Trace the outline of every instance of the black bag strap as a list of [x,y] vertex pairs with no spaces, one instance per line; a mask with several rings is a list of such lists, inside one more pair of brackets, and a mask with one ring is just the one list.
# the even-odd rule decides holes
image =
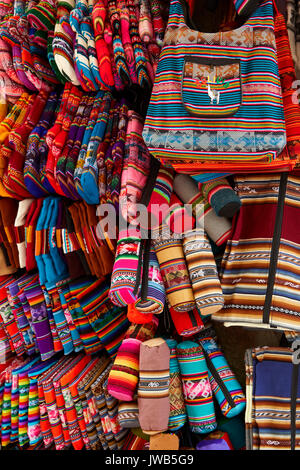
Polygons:
[[146,301],[148,296],[148,287],[149,267],[149,262],[151,243],[150,233],[148,233],[148,237],[145,241],[144,245],[143,266],[142,282],[141,289],[141,299],[142,301]]
[[268,282],[263,312],[263,323],[269,323],[270,311],[274,289],[274,285],[278,261],[278,256],[281,236],[284,207],[285,198],[287,186],[288,176],[288,172],[281,173],[279,188],[277,208],[275,219],[275,224],[272,243],[268,276]]

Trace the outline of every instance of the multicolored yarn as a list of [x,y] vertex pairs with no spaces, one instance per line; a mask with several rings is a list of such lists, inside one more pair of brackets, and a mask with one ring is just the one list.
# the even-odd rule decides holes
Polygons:
[[68,156],[66,163],[66,171],[67,183],[69,191],[73,194],[74,200],[79,198],[73,178],[76,170],[77,162],[81,148],[81,145],[83,145],[83,140],[85,133],[86,127],[88,126],[90,117],[93,107],[94,101],[94,97],[90,96],[88,100],[87,105],[83,113],[83,117],[79,127],[78,132],[76,136],[76,140],[73,147]]
[[114,84],[116,91],[122,91],[124,90],[124,86],[121,79],[118,74],[116,66],[114,59],[113,48],[113,39],[112,28],[108,17],[107,16],[105,20],[104,31],[104,39],[108,48],[111,65],[112,72],[114,80]]
[[80,85],[80,83],[75,72],[73,61],[73,41],[71,35],[65,31],[60,23],[56,23],[54,31],[54,37],[52,43],[52,48],[55,62],[58,69],[61,75],[65,77],[67,81],[71,81],[73,85],[78,86]]
[[[6,371],[3,391],[2,404],[2,408],[1,431],[1,447],[5,447],[9,445],[10,441],[11,429],[11,402],[12,380],[12,373],[13,369],[11,367]],[[26,360],[15,363],[15,367],[23,367],[27,362]]]
[[10,434],[9,441],[12,442],[18,441],[18,437],[19,409],[19,397],[20,393],[18,385],[19,374],[29,366],[28,362],[27,364],[13,370],[12,371],[12,375],[11,398],[11,409],[10,430]]
[[102,89],[102,84],[97,56],[96,47],[93,30],[91,17],[84,17],[81,23],[81,32],[87,43],[88,47],[88,56],[90,68],[95,81],[97,84],[97,89]]
[[77,8],[71,12],[70,19],[70,25],[76,34],[76,38],[74,48],[74,58],[75,66],[78,72],[78,77],[80,81],[82,88],[86,91],[96,91],[98,88],[98,86],[91,69],[89,60],[88,49],[88,43],[86,39],[82,33],[81,22],[83,19],[83,15]]
[[170,414],[169,418],[168,429],[174,432],[180,429],[185,424],[187,420],[187,416],[185,406],[181,380],[180,375],[180,371],[178,361],[176,355],[176,351],[177,341],[173,339],[167,339],[166,342],[170,350],[170,382],[169,386],[170,402]]
[[70,363],[70,358],[65,358],[63,357],[46,371],[38,377],[38,399],[40,415],[40,428],[42,435],[43,442],[46,448],[49,448],[54,442],[49,419],[55,420],[56,416],[55,410],[49,413],[49,418],[48,416],[48,412],[46,404],[46,400],[44,390],[44,382],[46,386],[47,381],[51,381],[52,376],[62,368],[65,363]]
[[[30,355],[34,354],[35,350],[35,345],[31,331],[31,327],[25,314],[23,308],[22,304],[18,296],[20,290],[19,285],[17,281],[11,282],[6,286],[8,298],[12,312],[16,320],[17,325],[23,339],[27,354]],[[34,276],[23,279],[23,282],[29,283]]]
[[70,422],[74,423],[74,422],[78,423],[80,431],[81,438],[75,436],[71,433],[70,435],[73,447],[77,450],[81,450],[84,445],[87,450],[90,450],[91,448],[86,426],[82,411],[82,407],[79,399],[77,385],[89,375],[89,374],[97,365],[102,363],[102,359],[96,358],[95,359],[91,359],[88,363],[77,376],[75,379],[68,384],[68,387],[63,389],[63,393],[65,401],[66,416],[68,423]]
[[60,378],[68,372],[70,368],[78,362],[79,358],[70,357],[68,360],[63,363],[59,369],[54,372],[54,374],[45,380],[42,381],[43,392],[47,411],[49,419],[51,434],[52,434],[56,450],[62,450],[66,448],[65,441],[65,437],[62,425],[62,420],[60,416],[59,409],[59,403],[56,402],[55,386],[58,386]]
[[62,428],[64,439],[65,447],[67,447],[72,443],[71,434],[72,434],[75,441],[79,438],[80,440],[80,430],[76,421],[71,423],[68,422],[67,418],[65,398],[65,394],[64,393],[67,387],[68,382],[73,380],[77,376],[79,375],[82,370],[90,361],[90,357],[85,355],[80,354],[69,367],[69,369],[64,375],[60,377],[56,381],[56,376],[53,382],[55,391],[56,401],[58,407],[58,411],[61,419],[62,424]]
[[86,94],[82,99],[78,108],[75,116],[70,127],[67,140],[62,152],[57,160],[55,175],[55,179],[59,184],[62,191],[68,198],[74,199],[73,195],[70,191],[68,187],[67,181],[67,177],[65,173],[66,168],[66,164],[69,154],[72,150],[78,133],[79,132],[80,124],[83,118],[83,113],[87,104],[89,98]]
[[18,387],[19,391],[18,410],[18,440],[21,447],[26,445],[29,441],[28,434],[28,420],[29,398],[29,379],[28,375],[32,368],[36,366],[39,361],[38,358],[35,358],[22,369],[18,374]]
[[[112,364],[107,362],[102,362],[101,367],[97,366],[97,369],[84,379],[85,385],[84,389],[81,383],[78,387],[78,392],[82,399],[83,412],[87,410],[85,414],[85,420],[90,441],[91,448],[94,449],[104,447],[104,449],[116,450],[117,446],[112,431],[111,423],[108,414],[103,387],[103,382],[106,380],[111,368]],[[93,417],[89,409],[87,397],[84,398],[85,391],[89,383],[93,398]]]
[[179,365],[187,414],[191,431],[198,434],[208,433],[215,430],[217,426],[211,388],[205,358],[199,345],[192,341],[185,341],[178,344],[176,348],[176,352]]

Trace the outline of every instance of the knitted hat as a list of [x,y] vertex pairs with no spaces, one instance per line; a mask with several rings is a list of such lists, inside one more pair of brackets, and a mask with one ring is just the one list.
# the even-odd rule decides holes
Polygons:
[[76,35],[75,43],[74,48],[74,62],[79,74],[78,77],[82,86],[84,90],[96,91],[99,88],[95,80],[90,67],[88,53],[88,45],[86,40],[81,31],[81,27],[80,25],[83,18],[83,15],[81,11],[76,9],[71,12],[69,22],[70,20],[70,26]]
[[98,2],[94,4],[92,14],[93,25],[95,37],[95,43],[96,51],[98,62],[100,78],[102,84],[105,88],[112,89],[114,85],[114,81],[108,47],[104,39],[104,27],[106,15],[106,8],[103,0],[99,0]]
[[6,72],[6,73],[12,81],[17,83],[22,86],[22,83],[18,77],[14,68],[13,64],[12,53],[11,49],[7,43],[2,39],[0,37],[0,57],[1,67],[0,67],[2,71]]
[[20,268],[24,268],[26,265],[26,254],[25,231],[25,227],[26,217],[29,211],[31,205],[34,199],[26,199],[19,202],[19,205],[17,214],[14,225],[15,229],[16,238],[17,246],[19,254],[19,260]]
[[53,44],[52,46],[54,35],[54,31],[50,31],[48,35],[47,42],[47,56],[49,63],[59,82],[63,84],[67,81],[67,77],[64,76],[59,70],[56,63],[54,56],[53,49]]
[[65,31],[60,23],[56,23],[54,31],[54,37],[52,43],[52,48],[56,64],[59,71],[66,79],[66,80],[71,81],[73,85],[78,86],[80,85],[80,83],[75,72],[73,60],[73,41],[70,35]]
[[97,84],[97,89],[102,89],[102,83],[100,75],[98,59],[97,58],[96,47],[95,43],[91,17],[88,16],[83,18],[81,22],[80,29],[81,33],[85,40],[88,48],[88,54],[89,66],[96,84]]
[[14,44],[12,48],[13,60],[13,64],[17,75],[19,79],[26,88],[31,91],[36,92],[38,91],[35,85],[28,78],[25,72],[24,66],[22,62],[22,53],[21,48],[18,44]]
[[35,241],[39,239],[37,237],[36,239],[35,230],[37,222],[43,202],[43,199],[39,198],[41,199],[34,200],[31,206],[26,219],[25,228],[26,252],[26,270],[30,271],[36,268],[35,251]]
[[27,11],[27,18],[30,23],[32,27],[36,28],[38,30],[43,30],[48,31],[54,29],[56,14],[56,3],[52,0],[42,0],[35,6]]
[[0,80],[1,92],[3,97],[1,101],[5,105],[6,101],[12,104],[16,103],[16,102],[21,96],[24,91],[24,87],[13,81],[9,78],[8,74],[3,71],[0,71]]

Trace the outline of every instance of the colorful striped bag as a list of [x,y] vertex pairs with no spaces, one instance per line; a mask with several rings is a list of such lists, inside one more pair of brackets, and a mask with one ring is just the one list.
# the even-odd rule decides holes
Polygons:
[[200,171],[225,170],[242,172],[252,170],[260,171],[264,168],[274,169],[284,163],[278,156],[286,146],[286,133],[274,27],[273,0],[263,0],[242,26],[231,31],[208,33],[202,33],[188,26],[187,5],[184,0],[171,0],[169,20],[145,123],[143,137],[150,152],[164,164],[173,166],[178,171],[194,174]]

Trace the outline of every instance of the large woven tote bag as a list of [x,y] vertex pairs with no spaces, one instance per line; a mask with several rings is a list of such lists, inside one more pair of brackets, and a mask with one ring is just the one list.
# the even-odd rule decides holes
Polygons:
[[263,0],[243,25],[231,31],[211,33],[204,33],[188,28],[185,19],[187,8],[184,0],[171,0],[169,18],[152,93],[144,126],[143,137],[150,152],[164,164],[173,166],[176,170],[191,174],[203,171],[222,169],[240,172],[254,166],[257,170],[276,167],[277,157],[286,145],[286,136],[281,87],[277,61],[277,55],[274,28],[273,0]]

